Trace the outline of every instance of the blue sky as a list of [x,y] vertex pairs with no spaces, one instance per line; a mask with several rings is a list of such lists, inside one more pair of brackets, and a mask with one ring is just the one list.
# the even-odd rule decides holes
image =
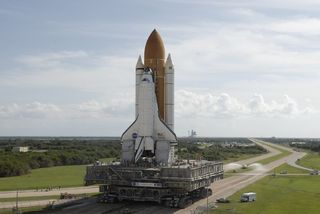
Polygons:
[[139,54],[142,54],[147,37],[154,28],[158,29],[165,43],[167,53],[171,53],[176,72],[176,119],[175,130],[180,137],[186,135],[188,130],[194,129],[202,136],[246,136],[319,137],[320,103],[320,14],[320,2],[313,0],[254,1],[244,0],[219,1],[215,0],[101,1],[34,1],[1,1],[0,1],[0,135],[111,136],[119,136],[134,119],[134,67]]

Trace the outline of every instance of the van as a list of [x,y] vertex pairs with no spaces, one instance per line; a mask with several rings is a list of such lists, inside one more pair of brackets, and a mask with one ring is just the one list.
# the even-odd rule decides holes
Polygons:
[[249,193],[243,193],[240,199],[241,202],[248,202],[255,201],[256,199],[256,193],[252,192],[247,192]]

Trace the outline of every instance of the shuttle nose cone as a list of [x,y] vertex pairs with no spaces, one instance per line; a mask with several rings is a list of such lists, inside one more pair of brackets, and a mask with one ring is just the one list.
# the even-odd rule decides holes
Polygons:
[[165,50],[164,46],[163,41],[159,33],[158,33],[155,28],[150,35],[147,41],[145,46],[144,57],[145,61],[148,59],[164,59],[165,57]]

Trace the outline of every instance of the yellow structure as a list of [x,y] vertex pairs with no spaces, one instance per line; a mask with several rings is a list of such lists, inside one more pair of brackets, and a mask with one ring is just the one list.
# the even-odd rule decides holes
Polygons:
[[165,120],[165,50],[163,41],[159,33],[154,29],[152,33],[150,35],[147,41],[145,46],[144,57],[144,64],[145,68],[151,68],[155,75],[154,74],[155,82],[155,91],[157,98],[158,107],[160,116],[162,120]]

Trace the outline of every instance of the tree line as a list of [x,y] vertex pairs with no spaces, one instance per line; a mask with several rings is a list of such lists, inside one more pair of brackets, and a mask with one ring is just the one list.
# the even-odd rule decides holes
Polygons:
[[[106,138],[50,138],[29,138],[0,138],[0,177],[17,176],[27,174],[33,169],[56,166],[90,164],[101,158],[120,158],[121,148],[120,139],[116,138],[112,139]],[[248,147],[235,146],[233,147],[223,147],[224,143],[236,141],[241,144],[251,143],[248,139],[242,138],[219,138],[214,141],[209,138],[201,139],[209,145],[205,149],[196,144],[199,139],[184,138],[179,139],[177,155],[181,159],[198,159],[200,158],[210,160],[226,160],[230,158],[236,158],[243,154],[259,154],[267,152],[261,147],[256,145]],[[34,152],[20,153],[12,152],[12,148],[16,146],[27,146]]]
[[[206,147],[203,148],[197,144],[188,142],[179,142],[178,149],[177,153],[180,159],[199,159],[199,158],[212,161],[216,160],[219,161],[227,160],[232,158],[236,158],[244,154],[262,154],[268,152],[264,148],[258,145],[253,145],[246,147],[238,145],[238,146],[227,147],[223,145],[228,141],[220,141],[218,142],[214,142],[208,143]],[[241,143],[248,143],[248,141],[241,140]]]
[[[71,165],[77,165],[90,164],[101,158],[120,158],[120,150],[121,146],[119,141],[92,141],[94,142],[86,141],[79,141],[75,140],[69,141],[65,141],[53,140],[49,142],[47,141],[33,141],[29,139],[26,141],[21,141],[6,143],[0,141],[0,177],[17,176],[26,174],[30,172],[30,170],[40,168],[56,166]],[[28,146],[32,152],[20,153],[11,151],[14,146]]]

